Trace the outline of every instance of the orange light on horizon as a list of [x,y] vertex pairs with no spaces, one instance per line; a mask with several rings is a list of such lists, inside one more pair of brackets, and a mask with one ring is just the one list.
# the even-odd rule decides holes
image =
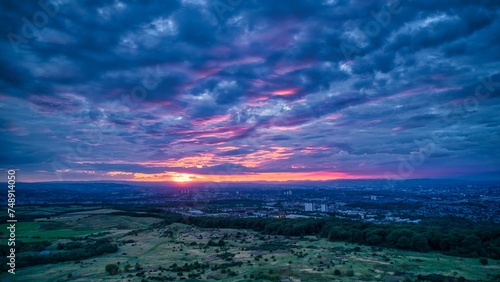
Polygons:
[[164,181],[182,183],[197,181],[203,181],[204,177],[205,176],[187,173],[170,172],[166,172],[162,173],[149,174],[143,173],[134,173],[131,180],[138,181],[161,182],[166,182]]
[[274,182],[297,181],[322,181],[344,179],[356,179],[371,178],[367,176],[352,175],[341,172],[328,172],[321,171],[317,172],[270,172],[254,173],[232,174],[192,174],[172,172],[168,172],[152,174],[139,173],[135,173],[131,180],[135,181],[166,182],[247,182],[252,182],[265,181]]
[[195,180],[196,176],[197,175],[181,173],[177,173],[171,176],[173,181],[176,182],[191,182]]

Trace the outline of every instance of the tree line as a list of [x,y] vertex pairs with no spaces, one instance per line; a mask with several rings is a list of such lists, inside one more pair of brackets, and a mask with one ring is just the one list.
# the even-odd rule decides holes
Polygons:
[[[41,243],[22,243],[24,252],[17,254],[16,268],[19,268],[44,264],[55,263],[85,259],[101,255],[107,253],[113,253],[119,250],[117,246],[106,239],[101,239],[94,241],[87,241],[86,243],[76,242],[71,242],[64,244],[58,244],[56,252],[39,253],[39,249],[32,247],[34,246],[38,247]],[[6,260],[6,256],[4,256],[2,251],[2,258],[0,258],[0,264],[1,262],[0,270],[3,271],[7,268]],[[46,247],[51,244],[42,243]]]
[[[452,256],[475,257],[487,257],[500,260],[500,228],[495,226],[491,227],[482,225],[461,227],[434,220],[433,224],[376,224],[335,218],[305,219],[250,218],[225,218],[203,217],[188,217],[173,213],[166,215],[164,221],[152,226],[153,228],[173,223],[183,223],[205,228],[220,228],[247,229],[273,235],[296,236],[314,235],[333,241],[343,241],[373,246],[387,247],[421,252],[436,251]],[[450,219],[441,219],[445,221]]]

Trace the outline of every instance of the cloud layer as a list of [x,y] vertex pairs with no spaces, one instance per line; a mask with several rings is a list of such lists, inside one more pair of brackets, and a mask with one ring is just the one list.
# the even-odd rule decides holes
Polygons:
[[4,21],[0,43],[0,138],[2,163],[8,167],[19,168],[27,180],[78,180],[109,179],[239,181],[245,177],[249,180],[294,180],[301,179],[450,177],[465,176],[491,178],[500,173],[500,102],[500,3],[496,1],[349,1],[335,0],[313,1],[190,0],[176,1],[47,1],[37,3],[2,1],[0,12]]

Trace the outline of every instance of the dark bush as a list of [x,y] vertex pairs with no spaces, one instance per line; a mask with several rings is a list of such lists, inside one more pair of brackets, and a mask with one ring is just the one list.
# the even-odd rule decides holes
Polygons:
[[105,270],[108,274],[113,275],[114,275],[118,274],[119,268],[119,266],[115,264],[109,264],[105,266]]

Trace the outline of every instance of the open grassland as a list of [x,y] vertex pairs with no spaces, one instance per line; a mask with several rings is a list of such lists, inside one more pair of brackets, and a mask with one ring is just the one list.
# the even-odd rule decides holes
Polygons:
[[94,210],[100,210],[100,206],[92,206],[70,205],[63,205],[61,206],[20,206],[16,208],[16,213],[18,217],[23,216],[49,216],[56,215],[61,213],[78,212],[86,212],[88,213]]
[[[30,222],[19,225],[18,236],[38,236],[52,242],[46,249],[50,252],[63,252],[56,249],[57,244],[71,242],[70,238],[106,231],[100,238],[108,238],[119,246],[119,250],[115,253],[98,256],[82,260],[34,266],[16,269],[16,275],[1,274],[1,278],[7,277],[14,281],[145,281],[168,281],[175,280],[198,281],[348,281],[417,281],[419,274],[421,279],[431,274],[459,281],[496,281],[496,275],[500,273],[500,261],[488,259],[488,265],[482,265],[477,258],[464,258],[447,256],[435,253],[421,253],[391,249],[363,246],[341,242],[332,242],[307,236],[303,238],[266,235],[251,231],[228,229],[217,229],[201,228],[177,223],[153,228],[147,228],[160,219],[145,217],[135,217],[96,212],[69,214],[47,221]],[[113,276],[104,270],[108,264],[116,265],[119,271]]]
[[[82,212],[68,213],[53,217],[37,219],[36,221],[28,222],[21,222],[16,223],[16,238],[24,242],[37,242],[42,241],[85,236],[102,232],[118,233],[122,233],[141,228],[144,228],[154,223],[159,221],[159,219],[151,218],[142,218],[126,216],[115,216],[108,214],[117,210],[105,209],[101,209]],[[8,224],[0,224],[0,232],[6,232]],[[6,239],[2,237],[0,240],[1,245],[6,245]]]
[[[70,227],[72,226],[59,226],[62,228],[53,229],[51,222],[44,223],[36,222],[21,222],[16,224],[16,239],[25,242],[37,242],[41,241],[58,239],[63,238],[67,238],[79,236],[83,236],[91,234],[100,232],[102,230],[75,230]],[[2,238],[0,241],[1,245],[6,245],[6,239]],[[1,230],[6,230],[7,224],[0,225]]]

